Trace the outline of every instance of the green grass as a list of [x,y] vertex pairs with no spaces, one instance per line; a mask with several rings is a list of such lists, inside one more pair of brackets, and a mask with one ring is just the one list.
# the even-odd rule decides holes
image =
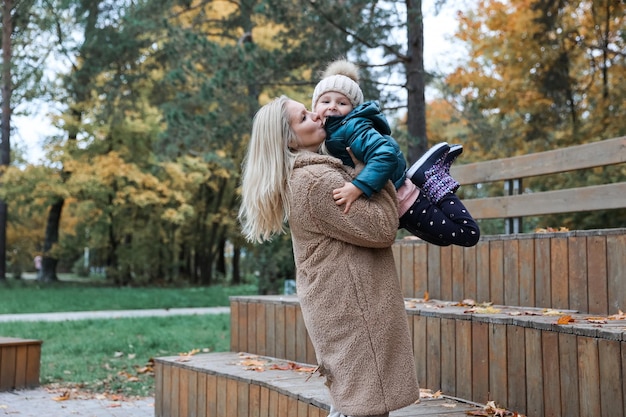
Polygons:
[[203,352],[228,351],[230,342],[230,314],[214,315],[160,317],[156,318],[135,318],[104,320],[85,320],[58,322],[22,322],[0,323],[0,335],[23,338],[43,340],[41,358],[40,380],[42,385],[53,384],[57,386],[77,387],[83,390],[96,393],[115,393],[130,396],[152,396],[154,392],[154,376],[152,372],[141,372],[151,368],[151,359],[163,356],[174,356],[197,349]]
[[[0,336],[42,340],[40,382],[44,385],[76,388],[95,393],[114,393],[126,395],[152,396],[154,392],[154,375],[150,371],[153,357],[174,356],[197,349],[201,352],[228,351],[230,343],[230,314],[213,315],[66,321],[62,322],[20,322],[0,323]],[[31,280],[9,280],[0,287],[0,314],[35,313],[70,311],[94,311],[105,310],[229,306],[229,296],[256,294],[256,287],[252,285],[231,287],[139,288],[121,288],[108,286],[104,283],[64,281],[50,285],[41,285]]]
[[0,314],[37,313],[69,311],[89,311],[112,310],[178,308],[199,307],[228,306],[229,301],[228,297],[232,295],[245,295],[256,294],[257,290],[255,285],[246,285],[230,287],[219,286],[203,287],[168,288],[152,288],[114,287],[101,284],[95,285],[91,283],[64,281],[50,285],[42,285],[34,281],[9,281],[5,284],[0,286]]

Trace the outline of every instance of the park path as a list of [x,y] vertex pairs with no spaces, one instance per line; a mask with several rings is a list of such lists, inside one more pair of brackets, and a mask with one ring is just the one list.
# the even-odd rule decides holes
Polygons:
[[[77,392],[70,392],[68,399],[62,401],[58,399],[64,397],[64,393],[45,387],[33,389],[0,392],[0,416],[31,417],[65,417],[69,416],[86,417],[154,417],[154,398],[131,398],[119,399],[108,396],[88,395]],[[186,308],[131,310],[76,312],[36,313],[20,314],[0,314],[0,322],[33,321],[55,321],[122,318],[135,317],[162,317],[180,315],[199,315],[226,314],[230,313],[230,307],[212,307],[208,308]]]
[[6,314],[0,314],[0,322],[31,321],[62,321],[71,320],[94,319],[129,318],[130,317],[162,317],[180,315],[198,315],[221,314],[230,314],[230,307],[208,307],[206,308],[183,308],[161,309],[126,310],[104,311],[63,312],[45,313]]

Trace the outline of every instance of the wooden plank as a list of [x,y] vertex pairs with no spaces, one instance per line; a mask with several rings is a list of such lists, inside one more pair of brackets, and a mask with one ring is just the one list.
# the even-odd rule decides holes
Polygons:
[[441,339],[441,359],[440,363],[441,369],[441,389],[444,393],[455,396],[458,396],[456,392],[456,372],[457,368],[456,359],[456,342],[456,327],[454,319],[446,319],[442,318],[440,323]]
[[578,358],[579,366],[578,370],[580,406],[580,417],[591,416],[601,416],[600,399],[600,379],[598,349],[598,340],[594,338],[584,337],[578,337]]
[[279,417],[279,395],[277,391],[271,390],[269,392],[269,416],[272,417]]
[[0,391],[4,391],[13,389],[15,385],[15,364],[17,353],[17,346],[9,346],[5,345],[0,347]]
[[608,284],[608,293],[610,297],[609,302],[609,314],[615,314],[619,310],[626,311],[626,280],[623,278],[626,277],[626,262],[623,261],[626,259],[626,235],[609,235],[607,238],[607,262]]
[[296,319],[296,361],[304,363],[312,363],[307,361],[309,357],[307,352],[308,346],[307,339],[308,335],[302,314],[299,304],[297,308]]
[[188,400],[188,404],[187,408],[189,417],[194,417],[205,416],[198,412],[198,400],[199,396],[198,389],[198,372],[190,371],[188,374],[188,393],[189,391]]
[[427,362],[429,358],[427,356],[428,349],[427,344],[427,321],[426,317],[418,315],[408,315],[412,319],[413,337],[413,352],[415,361],[417,376],[419,384],[425,384],[427,381]]
[[27,356],[29,358],[26,365],[25,387],[35,387],[40,385],[40,378],[41,356],[41,344],[31,344],[27,346],[28,352]]
[[440,247],[440,299],[445,300],[454,300],[452,288],[452,245],[445,247]]
[[302,401],[298,401],[297,404],[297,410],[296,417],[308,417],[308,404]]
[[477,251],[476,246],[464,248],[462,276],[463,288],[463,298],[477,300]]
[[586,245],[587,241],[586,237],[579,237],[573,236],[568,238],[568,262],[569,288],[568,292],[569,298],[568,304],[570,308],[584,313],[589,312],[587,276],[587,260],[586,256],[587,250]]
[[268,340],[266,339],[267,335],[267,331],[266,329],[267,325],[266,320],[266,305],[260,301],[255,304],[255,311],[256,317],[255,316],[256,329],[256,350],[259,355],[267,355],[267,346]]
[[309,336],[307,334],[307,359],[306,363],[311,364],[317,364],[317,358],[315,350],[311,340]]
[[579,399],[579,387],[582,389],[578,382],[578,367],[580,362],[577,351],[577,336],[573,334],[562,333],[558,333],[558,350],[560,358],[560,374],[561,396],[561,409],[564,416],[578,417],[591,416],[586,414],[580,414]]
[[428,244],[415,244],[411,245],[413,249],[413,259],[414,261],[412,266],[413,274],[413,282],[414,292],[411,297],[416,298],[424,298],[425,294],[429,291],[428,286]]
[[213,374],[208,374],[207,377],[206,391],[207,395],[207,416],[211,417],[219,415],[218,410],[218,396],[225,396],[225,392],[220,391],[224,389],[220,386],[218,389],[218,377]]
[[507,370],[507,325],[489,323],[489,383],[491,398],[498,404],[508,404],[508,383],[506,370]]
[[486,404],[490,400],[489,383],[489,324],[485,322],[472,321],[472,346],[471,350],[472,356],[472,397],[468,397],[480,403]]
[[189,375],[192,371],[188,369],[183,368],[179,368],[178,371],[179,378],[178,379],[178,397],[177,404],[178,408],[177,415],[183,417],[188,417],[190,413],[189,412],[189,403],[190,399],[189,384]]
[[180,393],[180,368],[175,366],[170,368],[170,391],[165,395],[169,394],[170,398],[170,404],[168,417],[186,417],[184,416],[180,416],[179,411],[178,405],[181,400]]
[[465,295],[464,270],[464,247],[453,245],[451,247],[452,254],[451,263],[452,298],[452,300],[461,301],[466,298],[470,298]]
[[476,301],[481,303],[484,302],[488,302],[491,300],[490,287],[490,242],[486,241],[479,241],[476,246],[477,283],[476,293]]
[[395,259],[401,263],[400,274],[399,274],[401,281],[403,296],[406,298],[410,298],[414,297],[415,289],[413,279],[413,265],[414,261],[413,252],[413,245],[407,244],[401,244],[399,247],[399,259]]
[[550,266],[551,252],[550,239],[546,238],[534,238],[535,246],[535,260],[534,264],[535,268],[535,286],[536,306],[541,307],[548,308],[552,306],[551,291],[551,270]]
[[258,329],[256,325],[256,319],[257,305],[260,303],[254,302],[248,302],[247,305],[246,334],[247,332],[246,341],[247,347],[245,351],[247,352],[259,354],[259,351],[257,345],[257,333]]
[[265,340],[267,341],[267,345],[266,351],[268,356],[276,357],[275,332],[275,311],[276,309],[274,304],[265,304],[265,311],[266,319],[265,317],[266,329],[266,333]]
[[275,328],[275,339],[274,337],[275,351],[274,356],[281,359],[286,359],[286,330],[285,326],[286,318],[286,312],[285,305],[281,304],[274,305],[275,309],[275,316],[274,320]]
[[286,417],[299,417],[297,416],[298,408],[297,399],[292,397],[287,397],[287,410]]
[[230,414],[238,417],[250,417],[250,411],[249,384],[244,381],[235,381],[237,386],[237,394],[236,398],[237,404],[237,414]]
[[292,361],[296,361],[297,354],[296,353],[296,337],[297,333],[296,328],[296,309],[295,305],[289,304],[291,305],[285,305],[285,358]]
[[587,265],[589,308],[588,313],[600,315],[609,315],[608,294],[607,254],[606,236],[589,236],[587,239]]
[[561,385],[559,351],[558,347],[559,343],[558,334],[554,332],[549,332],[543,331],[542,336],[543,377],[543,390],[544,396],[543,400],[545,416],[562,416],[561,409]]
[[625,208],[626,201],[623,197],[626,193],[626,182],[616,183],[534,193],[508,196],[463,200],[465,205],[475,219],[509,218],[564,213]]
[[525,328],[525,357],[527,386],[526,415],[531,416],[544,416],[543,368],[541,335],[541,331],[533,328]]
[[621,362],[620,342],[609,340],[598,340],[600,398],[601,412],[600,417],[626,417],[623,388],[626,382],[626,376],[622,374],[621,367],[615,365]]
[[237,299],[231,299],[230,304],[230,350],[235,352],[244,350],[239,347],[239,337],[238,333],[239,325],[239,307],[240,301]]
[[490,291],[491,299],[489,300],[495,304],[504,304],[504,262],[503,241],[490,241],[489,269],[490,283]]
[[535,270],[534,265],[535,256],[534,251],[534,239],[520,239],[518,248],[519,252],[519,274],[520,302],[521,306],[533,307],[537,306],[535,299],[535,283],[534,274]]
[[260,409],[261,405],[261,387],[256,384],[248,384],[248,417],[260,417],[261,413]]
[[238,416],[238,381],[234,379],[228,378],[226,381],[226,406],[225,408],[227,416],[232,417]]
[[270,404],[269,406],[270,398],[270,392],[269,388],[262,386],[260,389],[260,408],[259,412],[260,416],[258,417],[270,417]]
[[155,417],[165,417],[165,412],[163,402],[166,397],[164,389],[164,370],[168,365],[157,362],[154,367],[155,387],[155,400],[154,404],[155,412]]
[[431,299],[442,299],[441,284],[441,268],[440,264],[441,260],[440,253],[440,247],[433,245],[427,245],[428,251],[427,260],[428,258],[428,289]]
[[507,342],[507,380],[508,384],[507,401],[507,409],[513,411],[523,414],[527,414],[527,402],[526,384],[527,378],[526,374],[525,351],[525,329],[519,326],[512,325],[508,325],[506,330]]
[[19,388],[24,388],[26,385],[26,368],[29,360],[28,353],[28,345],[25,345],[17,347],[16,352],[15,364],[14,371],[14,387]]
[[427,317],[427,347],[426,356],[427,360],[426,365],[426,387],[433,390],[434,392],[441,389],[442,385],[441,372],[441,319],[437,317]]
[[451,168],[452,177],[458,178],[462,185],[506,180],[564,172],[581,169],[622,163],[626,161],[626,137],[620,137],[579,145],[571,146],[548,151],[462,165],[456,165]]
[[218,376],[216,383],[216,417],[232,417],[228,415],[227,405],[228,401],[227,392],[227,387],[228,379],[222,376]]
[[239,351],[249,352],[250,347],[248,344],[248,302],[240,302],[238,310],[239,311],[237,324],[238,330],[238,343]]
[[308,417],[322,417],[322,415],[320,412],[319,408],[318,408],[313,405],[309,405],[308,408]]
[[456,355],[455,362],[457,364],[455,396],[468,399],[472,398],[472,375],[473,371],[472,352],[472,323],[468,320],[456,320],[455,351]]
[[557,309],[569,309],[568,267],[567,263],[568,257],[567,237],[552,237],[550,242],[551,248],[550,272],[551,278],[551,295],[552,303],[550,307]]
[[214,391],[210,394],[208,393],[207,388],[207,374],[203,372],[198,372],[196,377],[197,391],[197,397],[196,408],[198,417],[204,417],[208,415],[208,407],[207,409],[209,395],[214,395]]
[[504,300],[504,304],[508,306],[520,306],[519,261],[519,240],[507,240],[503,242],[503,268]]

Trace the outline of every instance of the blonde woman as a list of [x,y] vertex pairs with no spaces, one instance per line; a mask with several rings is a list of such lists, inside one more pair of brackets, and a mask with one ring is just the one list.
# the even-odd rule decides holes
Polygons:
[[318,153],[326,135],[321,119],[317,114],[307,111],[304,105],[283,96],[262,107],[255,116],[248,151],[243,165],[242,200],[239,216],[244,234],[249,241],[263,242],[284,231],[284,225],[288,222],[292,238],[297,273],[296,282],[298,295],[306,327],[315,349],[320,372],[326,379],[332,401],[331,416],[388,416],[389,412],[409,405],[420,397],[404,304],[391,249],[398,227],[397,200],[392,182],[368,199],[359,199],[352,204],[356,209],[346,213],[334,201],[332,191],[355,177],[355,170],[344,165],[339,159]]

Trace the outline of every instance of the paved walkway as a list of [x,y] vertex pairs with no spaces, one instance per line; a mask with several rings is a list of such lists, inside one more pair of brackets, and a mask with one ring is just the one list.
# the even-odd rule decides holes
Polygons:
[[211,307],[207,308],[183,308],[161,309],[131,310],[102,311],[80,312],[35,313],[23,314],[0,314],[0,322],[31,321],[59,321],[89,319],[105,319],[135,317],[161,317],[179,315],[195,315],[218,314],[226,314],[230,313],[230,307]]
[[[40,387],[36,389],[0,392],[0,417],[6,416],[19,417],[66,417],[70,416],[87,417],[154,417],[154,398],[132,398],[118,399],[102,395],[95,395],[77,392],[62,392],[44,387]],[[31,314],[0,314],[0,322],[31,321],[57,321],[91,319],[103,319],[133,317],[143,317],[187,315],[225,314],[230,313],[230,307],[215,307],[211,308],[187,308],[144,310],[133,310],[53,313]]]

